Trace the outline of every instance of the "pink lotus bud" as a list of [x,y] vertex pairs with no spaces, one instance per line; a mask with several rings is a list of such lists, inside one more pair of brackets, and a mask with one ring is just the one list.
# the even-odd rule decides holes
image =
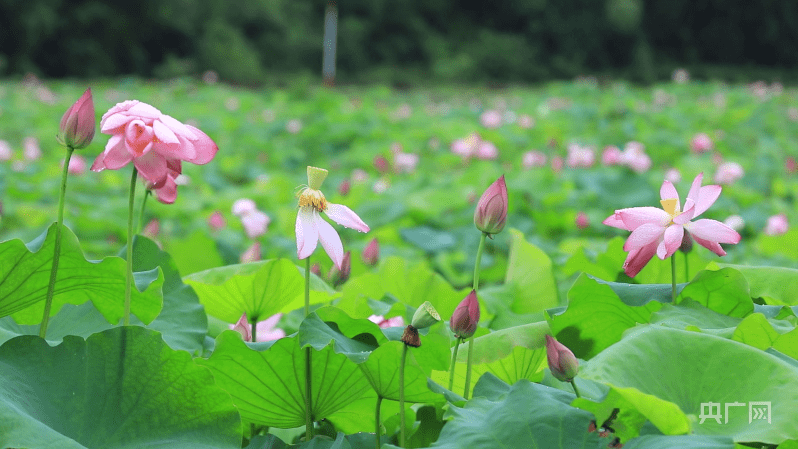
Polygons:
[[602,164],[606,166],[618,165],[621,161],[621,152],[619,148],[615,146],[606,146],[602,153]]
[[222,229],[226,226],[226,221],[220,211],[215,211],[208,219],[208,224],[210,228],[214,231],[218,231]]
[[340,183],[340,184],[338,188],[338,192],[343,196],[347,196],[351,189],[351,183],[349,180],[345,180]]
[[789,174],[796,173],[798,170],[798,163],[794,157],[788,157],[785,161],[785,166],[787,173],[791,173]]
[[766,226],[763,232],[767,235],[774,236],[784,234],[788,231],[789,227],[789,223],[786,214],[782,213],[782,214],[775,215],[768,218]]
[[373,161],[373,165],[379,173],[384,174],[390,171],[390,165],[386,158],[381,155],[376,155]]
[[547,359],[550,371],[554,377],[563,382],[571,382],[578,372],[578,362],[572,351],[562,344],[557,341],[550,335],[546,335],[546,345]]
[[82,149],[89,145],[94,136],[96,127],[94,106],[90,88],[88,88],[84,93],[63,115],[60,124],[59,133],[57,137],[60,143],[74,149]]
[[378,240],[374,237],[365,248],[362,253],[362,259],[366,265],[371,266],[376,265],[379,259],[379,247]]
[[252,341],[251,330],[251,326],[247,319],[246,314],[243,314],[236,324],[231,329],[241,334],[244,341],[250,342]]
[[576,220],[575,220],[577,228],[582,229],[584,229],[588,227],[590,223],[589,224],[589,219],[587,215],[583,212],[581,210],[577,215]]
[[713,149],[713,142],[711,138],[705,133],[700,133],[693,137],[690,143],[690,147],[693,153],[701,153],[709,151]]
[[241,256],[239,261],[242,263],[247,263],[256,261],[261,260],[261,247],[260,242],[255,241]]
[[466,339],[474,335],[477,328],[480,317],[479,305],[476,291],[472,290],[458,305],[454,311],[450,319],[450,328],[457,338]]
[[321,268],[319,263],[314,263],[311,267],[310,269],[311,273],[315,274],[316,276],[321,277]]
[[483,126],[487,128],[494,129],[499,127],[502,123],[502,114],[495,110],[488,110],[483,113],[480,117],[480,121]]
[[506,223],[506,219],[508,207],[508,196],[504,176],[503,174],[501,177],[487,188],[479,200],[474,215],[474,222],[477,229],[488,234],[496,234],[502,231]]
[[351,252],[347,251],[344,255],[341,264],[341,268],[340,271],[334,263],[328,274],[329,281],[335,286],[338,286],[344,283],[349,279],[351,271]]
[[717,170],[713,178],[714,182],[724,185],[729,185],[740,179],[744,175],[744,171],[741,165],[735,162],[724,162],[718,166]]

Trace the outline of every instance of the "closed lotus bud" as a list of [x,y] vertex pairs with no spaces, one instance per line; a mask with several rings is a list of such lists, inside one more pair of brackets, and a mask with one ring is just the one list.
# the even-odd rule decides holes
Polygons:
[[379,247],[378,240],[374,237],[369,243],[363,251],[362,256],[364,263],[369,266],[373,266],[376,265],[379,259]]
[[347,251],[344,255],[342,261],[340,270],[333,264],[328,275],[329,281],[335,286],[341,285],[349,279],[351,271],[351,252]]
[[82,149],[89,145],[94,136],[96,127],[94,106],[90,87],[65,113],[60,121],[59,132],[57,138],[61,144],[76,149]]
[[474,215],[474,222],[477,229],[488,234],[496,234],[502,231],[506,223],[506,219],[508,207],[508,196],[504,176],[502,176],[487,188],[479,200]]
[[559,380],[565,382],[571,382],[578,372],[578,362],[572,351],[549,335],[546,335],[546,348],[548,365],[553,376]]
[[321,269],[319,263],[314,263],[311,267],[310,269],[311,273],[315,274],[316,276],[321,277]]
[[417,329],[423,329],[431,326],[439,321],[440,321],[440,316],[429,301],[425,301],[415,312],[411,322],[411,326]]
[[472,290],[458,305],[452,315],[450,321],[450,327],[455,336],[459,338],[466,339],[472,336],[476,331],[480,317],[479,305],[476,291]]
[[231,329],[241,334],[244,341],[250,342],[252,341],[251,330],[251,326],[247,319],[246,314],[243,314],[236,324]]

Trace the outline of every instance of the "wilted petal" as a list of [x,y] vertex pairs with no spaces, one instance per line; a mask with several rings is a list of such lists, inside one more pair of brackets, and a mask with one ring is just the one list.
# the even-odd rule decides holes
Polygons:
[[327,203],[327,208],[323,211],[334,221],[343,226],[363,232],[367,232],[371,229],[359,218],[360,217],[345,205]]
[[647,206],[648,207],[636,207],[623,209],[616,211],[616,215],[619,216],[625,225],[627,230],[633,231],[642,225],[648,223],[663,226],[670,221],[670,215],[660,208]]
[[647,223],[636,228],[627,239],[624,245],[624,250],[628,251],[648,245],[653,242],[657,242],[666,230],[666,228],[657,224]]
[[313,209],[309,207],[300,207],[297,217],[295,229],[297,244],[297,253],[299,259],[304,259],[310,256],[316,248],[318,243],[319,235],[316,223],[313,216]]
[[662,185],[660,191],[661,199],[664,200],[672,199],[676,199],[676,209],[681,211],[681,207],[678,193],[673,185],[669,180],[665,180]]
[[720,243],[736,244],[740,241],[741,237],[738,233],[728,226],[718,221],[710,219],[701,219],[684,226],[693,236],[708,241]]
[[322,219],[318,213],[314,211],[313,216],[318,228],[318,235],[323,247],[332,260],[336,267],[341,271],[344,254],[342,243],[338,234],[332,226],[323,219]]
[[721,193],[722,187],[718,185],[708,185],[700,188],[698,194],[698,198],[696,201],[695,211],[692,217],[697,217],[707,210],[717,199]]
[[624,272],[630,277],[636,276],[639,272],[650,260],[656,253],[659,241],[655,241],[648,245],[631,251],[630,251],[623,265]]
[[663,240],[658,244],[657,251],[657,256],[663,260],[673,255],[676,250],[680,247],[684,234],[684,228],[680,225],[672,225],[665,229],[663,236]]

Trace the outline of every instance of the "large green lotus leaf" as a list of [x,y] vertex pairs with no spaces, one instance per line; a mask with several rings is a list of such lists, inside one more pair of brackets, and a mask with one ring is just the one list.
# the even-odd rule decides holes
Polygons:
[[346,435],[339,431],[335,439],[324,437],[317,437],[309,441],[293,445],[287,444],[274,435],[258,435],[253,438],[245,449],[349,449],[363,447],[351,444],[353,440],[359,442],[362,440],[361,435]]
[[789,440],[779,445],[777,449],[798,449],[798,440]]
[[772,345],[773,348],[797,360],[798,360],[798,328],[779,336]]
[[784,267],[773,267],[769,266],[759,267],[713,263],[706,268],[710,269],[727,268],[732,268],[741,272],[748,282],[750,290],[750,296],[754,298],[763,298],[768,304],[777,305],[798,305],[798,270]]
[[[126,281],[126,262],[118,257],[107,257],[100,261],[89,261],[85,259],[76,236],[67,226],[61,226],[61,254],[51,310],[51,315],[56,314],[64,304],[80,304],[91,300],[108,322],[114,324],[119,323],[124,313],[124,296]],[[0,317],[12,314],[19,324],[36,324],[41,322],[51,269],[54,250],[55,228],[55,223],[46,232],[27,245],[19,240],[10,240],[0,244]],[[163,276],[159,268],[133,273],[136,288],[132,289],[131,311],[145,323],[150,323],[160,312],[162,305],[161,287],[163,283]]]
[[[798,423],[794,418],[795,405],[798,401],[798,368],[770,354],[737,342],[707,334],[653,326],[637,328],[619,342],[603,351],[580,369],[580,376],[620,388],[635,388],[641,392],[675,404],[689,417],[694,434],[731,436],[737,442],[754,441],[775,444],[798,435]],[[768,402],[772,404],[772,421],[754,420],[749,424],[747,405],[751,402]],[[707,415],[710,403],[719,404],[723,419],[708,418],[701,422],[702,404]],[[736,403],[744,406],[730,406],[728,415],[724,409],[726,404]]]
[[551,316],[550,327],[557,340],[569,348],[578,358],[589,359],[619,340],[624,331],[640,323],[648,323],[652,313],[660,309],[663,303],[652,300],[639,306],[630,306],[624,303],[608,284],[597,281],[584,274],[579,276],[568,293],[569,301],[568,307],[562,314]]
[[742,320],[735,330],[732,339],[759,349],[764,350],[772,346],[780,335],[767,320],[764,315],[757,313],[753,313]]
[[526,240],[522,232],[516,229],[510,229],[511,241],[508,264],[504,283],[516,284],[518,293],[511,307],[512,311],[519,314],[525,314],[537,312],[559,305],[557,288],[552,269],[552,262],[548,255],[539,248]]
[[[294,264],[286,259],[276,259],[245,264],[229,265],[192,274],[184,277],[184,281],[194,288],[208,314],[230,323],[236,322],[245,312],[250,319],[262,320],[277,313],[283,313],[303,307],[304,303],[304,276]],[[332,299],[331,295],[334,291],[312,273],[310,303],[326,302]]]
[[[259,351],[248,348],[237,332],[225,331],[216,340],[216,348],[209,359],[196,361],[210,369],[219,385],[231,395],[244,420],[258,424],[283,428],[301,427],[305,421],[305,350],[300,347],[298,337],[284,338],[277,341],[267,350]],[[359,367],[344,355],[335,353],[331,344],[320,351],[312,351],[312,415],[316,421],[322,419],[355,400],[370,387]]]
[[716,271],[706,270],[699,272],[691,283],[682,290],[677,302],[688,298],[714,311],[732,317],[743,318],[754,312],[754,305],[749,293],[748,283],[742,273],[732,268],[724,268]]
[[[172,255],[173,263],[181,273],[189,274],[214,268],[224,265],[222,258],[217,249],[215,241],[208,236],[207,232],[197,230],[187,238],[177,239],[170,239],[165,242],[165,250]],[[200,253],[203,257],[197,257]]]
[[[90,301],[79,305],[65,304],[58,313],[50,318],[47,333],[47,341],[52,345],[60,343],[65,336],[69,335],[87,338],[93,334],[113,327],[97,310]],[[24,335],[39,335],[39,325],[26,325],[18,324],[11,316],[0,318],[0,344],[17,336]]]
[[[606,281],[594,278],[589,275],[587,276],[602,284],[608,285],[615,293],[624,304],[631,306],[642,306],[652,301],[656,301],[662,303],[668,303],[672,302],[672,294],[673,288],[671,284],[632,284]],[[688,284],[677,284],[676,288],[677,294]]]
[[646,435],[631,440],[623,445],[624,449],[672,449],[676,448],[681,449],[737,449],[738,447],[731,438],[723,436],[683,435],[676,436],[654,435]]
[[51,347],[38,337],[24,336],[8,340],[0,350],[0,447],[63,448],[236,448],[241,446],[241,420],[227,393],[213,383],[213,379],[206,369],[196,366],[188,353],[170,349],[158,333],[136,326],[113,328],[91,336],[86,340],[68,335],[59,346]]
[[698,330],[727,338],[731,338],[736,328],[742,320],[739,318],[730,317],[711,310],[700,304],[690,299],[686,299],[681,301],[678,305],[664,304],[661,309],[652,313],[650,323],[679,329]]
[[380,263],[378,271],[364,274],[350,279],[344,286],[342,292],[342,299],[337,305],[352,316],[358,317],[357,312],[348,308],[346,304],[357,304],[356,298],[367,298],[379,300],[389,293],[394,299],[415,308],[427,300],[432,304],[443,319],[447,319],[468,292],[456,290],[438,274],[428,268],[425,264],[421,263],[409,267],[404,259],[397,257],[388,257]]
[[[485,389],[476,397],[467,402],[464,408],[451,406],[446,414],[450,421],[444,426],[439,438],[431,447],[459,449],[466,448],[489,448],[524,449],[535,448],[560,449],[599,448],[598,432],[588,432],[592,414],[567,405],[573,400],[573,396],[558,390],[525,381],[520,381],[506,389]],[[481,377],[476,394],[480,386],[489,375]]]
[[[405,346],[402,342],[392,341],[382,345],[370,354],[367,361],[359,366],[374,390],[384,398],[399,401],[399,372],[401,361],[402,348]],[[425,373],[418,365],[413,354],[415,348],[408,348],[407,362],[405,366],[405,401],[410,402],[419,402],[423,403],[444,402],[443,396],[433,392],[427,387],[427,377]]]
[[334,349],[338,353],[344,354],[356,363],[362,363],[368,358],[370,353],[387,340],[378,325],[366,319],[353,319],[341,310],[334,307],[328,306],[316,310],[303,320],[299,329],[299,339],[302,346],[310,345],[317,351],[328,345],[331,341],[335,341]]

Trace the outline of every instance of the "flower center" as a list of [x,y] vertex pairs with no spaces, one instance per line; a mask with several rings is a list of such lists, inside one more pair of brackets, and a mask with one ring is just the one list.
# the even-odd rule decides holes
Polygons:
[[665,199],[661,200],[661,204],[665,212],[670,215],[670,222],[668,223],[673,223],[673,219],[682,213],[682,212],[677,209],[678,199]]
[[299,207],[312,206],[316,210],[320,212],[324,211],[327,207],[327,202],[325,197],[323,193],[319,190],[314,189],[310,188],[307,188],[301,192],[299,198]]

